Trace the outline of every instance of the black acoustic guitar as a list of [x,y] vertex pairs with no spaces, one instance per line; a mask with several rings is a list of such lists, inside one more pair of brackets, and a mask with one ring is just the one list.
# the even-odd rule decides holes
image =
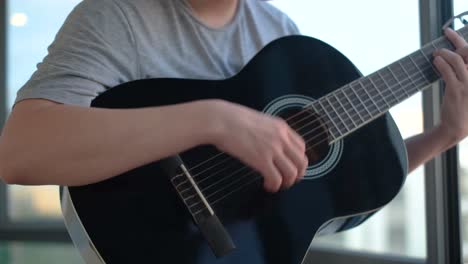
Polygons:
[[[306,141],[309,155],[320,155],[318,161],[309,165],[304,180],[287,190],[272,194],[263,191],[261,175],[234,158],[210,146],[200,146],[175,156],[140,167],[97,184],[62,189],[62,206],[69,234],[88,263],[144,263],[223,264],[253,263],[258,264],[294,264],[301,263],[313,237],[317,235],[338,232],[356,226],[392,200],[402,187],[407,174],[407,157],[404,143],[394,122],[388,112],[390,108],[438,80],[439,76],[432,64],[432,52],[437,48],[453,48],[446,38],[436,40],[408,56],[364,78],[351,62],[331,46],[312,38],[301,36],[289,36],[274,41],[261,50],[237,75],[225,80],[156,79],[138,80],[122,84],[99,95],[92,103],[91,107],[112,108],[132,108],[167,105],[208,98],[217,98],[237,103],[284,118]],[[468,28],[463,28],[458,32],[468,39]]]

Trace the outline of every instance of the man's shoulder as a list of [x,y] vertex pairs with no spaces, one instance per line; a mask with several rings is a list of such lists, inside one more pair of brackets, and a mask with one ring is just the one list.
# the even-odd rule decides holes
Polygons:
[[293,20],[285,13],[267,1],[261,0],[244,0],[247,4],[249,8],[252,12],[254,16],[258,17],[260,16],[262,21],[271,24],[271,26],[279,28],[283,28],[287,30],[289,34],[299,34],[299,30]]
[[269,1],[261,0],[243,0],[247,3],[252,7],[272,15],[277,16],[287,16],[286,14],[274,6],[273,4],[269,3]]

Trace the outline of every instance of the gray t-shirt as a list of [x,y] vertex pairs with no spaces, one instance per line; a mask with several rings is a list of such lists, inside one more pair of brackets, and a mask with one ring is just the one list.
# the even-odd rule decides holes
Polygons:
[[138,79],[169,77],[179,78],[220,79],[229,77],[238,72],[260,49],[273,40],[286,35],[300,34],[297,27],[285,14],[266,2],[257,0],[240,0],[234,19],[222,28],[211,28],[200,21],[193,15],[189,6],[184,0],[83,0],[70,14],[48,50],[48,54],[30,79],[18,92],[15,103],[27,98],[43,98],[66,104],[89,106],[91,101],[102,92],[119,84]]

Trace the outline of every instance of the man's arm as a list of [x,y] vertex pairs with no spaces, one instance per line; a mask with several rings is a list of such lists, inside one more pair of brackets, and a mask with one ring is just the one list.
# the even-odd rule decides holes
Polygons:
[[71,186],[76,185],[84,185],[102,181],[148,163],[182,152],[197,145],[210,144],[239,159],[263,175],[265,189],[269,191],[278,191],[280,187],[288,188],[304,175],[308,162],[305,152],[305,141],[283,120],[230,102],[219,100],[204,100],[166,106],[131,109],[104,109],[64,105],[45,100],[32,99],[19,102],[15,107],[3,130],[0,140],[0,176],[8,183],[30,185],[54,184]]
[[21,101],[16,105],[4,128],[0,141],[0,176],[8,183],[32,185],[48,184],[69,185],[82,185],[101,181],[134,168],[179,152],[194,146],[206,143],[215,129],[205,114],[207,105],[199,102],[163,107],[132,109],[102,109],[65,105],[45,100],[36,99]]
[[430,159],[454,146],[457,142],[455,138],[450,138],[441,127],[437,126],[432,129],[424,133],[419,134],[409,138],[405,140],[407,150],[408,158],[408,172],[411,172],[419,166],[429,161]]
[[468,136],[468,45],[466,41],[458,35],[455,31],[448,29],[445,34],[455,47],[457,51],[453,52],[446,49],[437,50],[434,54],[434,64],[439,71],[446,84],[445,92],[441,109],[441,120],[439,124],[430,130],[422,134],[410,138],[405,141],[408,153],[409,167],[409,171],[413,170],[431,159],[435,156],[455,145]]

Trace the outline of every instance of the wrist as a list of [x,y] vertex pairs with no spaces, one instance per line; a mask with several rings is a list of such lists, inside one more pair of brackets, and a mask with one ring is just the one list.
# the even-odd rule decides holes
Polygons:
[[196,105],[197,110],[195,111],[196,115],[195,119],[198,124],[198,128],[201,133],[200,140],[200,145],[216,145],[223,140],[225,128],[223,120],[222,111],[221,111],[224,106],[225,102],[221,100],[213,99],[208,100],[202,100],[194,102]]
[[452,147],[457,144],[460,140],[457,134],[452,132],[452,130],[441,124],[437,124],[432,130],[432,132],[435,136],[435,139],[441,142],[443,148],[442,151],[444,151]]

